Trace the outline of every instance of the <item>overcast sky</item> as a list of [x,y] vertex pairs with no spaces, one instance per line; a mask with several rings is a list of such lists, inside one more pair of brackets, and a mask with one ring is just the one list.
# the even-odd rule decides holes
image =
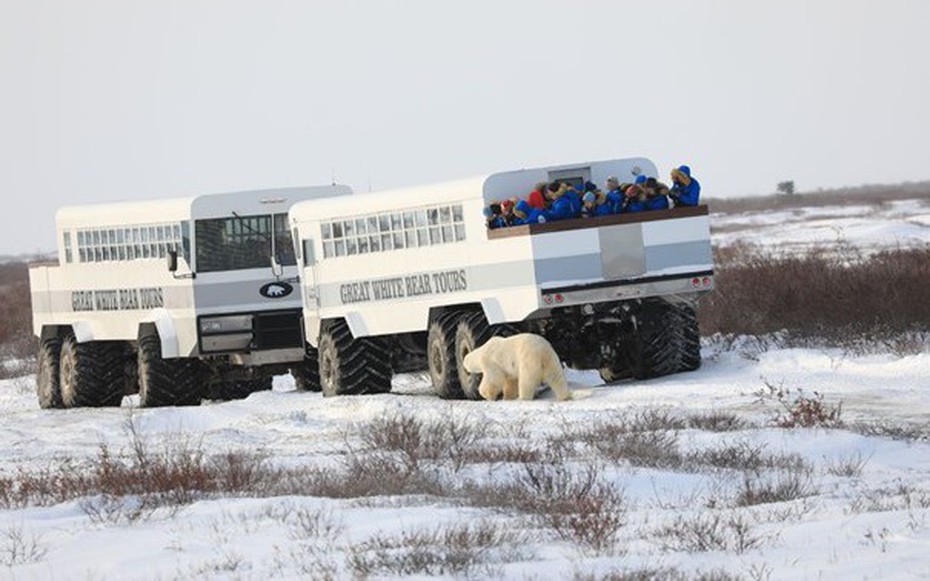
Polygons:
[[710,196],[770,194],[779,180],[794,179],[799,189],[929,179],[930,175],[930,50],[927,43],[930,3],[924,0],[534,1],[86,0],[0,0],[0,193],[3,197],[0,255],[54,248],[54,212],[59,205],[170,197],[267,187],[347,183],[358,191],[427,183],[531,166],[640,155],[653,159],[665,177],[671,166],[688,162]]

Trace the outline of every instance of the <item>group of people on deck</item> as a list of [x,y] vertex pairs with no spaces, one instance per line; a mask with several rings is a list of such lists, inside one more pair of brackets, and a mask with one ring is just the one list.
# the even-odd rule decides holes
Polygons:
[[634,183],[622,183],[614,176],[607,178],[603,191],[591,182],[585,182],[582,188],[559,181],[538,183],[525,199],[514,198],[492,203],[484,209],[488,228],[493,229],[528,224],[541,223],[585,217],[593,217],[646,211],[698,205],[700,193],[700,185],[686,164],[671,170],[672,188],[654,178],[643,175],[637,176]]

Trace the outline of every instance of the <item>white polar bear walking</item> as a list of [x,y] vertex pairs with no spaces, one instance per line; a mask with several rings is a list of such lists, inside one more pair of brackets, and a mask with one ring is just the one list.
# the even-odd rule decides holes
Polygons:
[[568,388],[559,357],[548,341],[539,335],[524,333],[505,338],[493,337],[480,347],[467,354],[463,361],[466,372],[483,374],[478,391],[485,400],[496,400],[502,393],[504,399],[515,399],[530,400],[534,399],[537,387],[544,383],[548,385],[561,401],[572,399],[572,395]]

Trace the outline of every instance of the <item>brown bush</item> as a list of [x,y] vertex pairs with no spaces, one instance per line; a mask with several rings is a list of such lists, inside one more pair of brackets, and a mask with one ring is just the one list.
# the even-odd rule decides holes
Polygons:
[[854,339],[881,342],[892,336],[910,332],[923,333],[930,331],[930,275],[930,246],[921,248],[885,250],[869,257],[860,256],[853,251],[839,253],[822,251],[802,256],[772,256],[746,248],[736,254],[732,252],[717,263],[716,290],[705,298],[698,311],[703,334],[761,335],[785,331],[792,337],[834,340],[844,344]]
[[[15,278],[9,272],[5,273],[0,272],[0,279],[10,279],[8,283],[0,283],[0,358],[20,358],[34,356],[35,348],[32,335],[32,322],[31,299],[29,290],[28,277],[23,264],[22,272],[14,271],[23,278]],[[12,265],[1,265],[8,268]]]

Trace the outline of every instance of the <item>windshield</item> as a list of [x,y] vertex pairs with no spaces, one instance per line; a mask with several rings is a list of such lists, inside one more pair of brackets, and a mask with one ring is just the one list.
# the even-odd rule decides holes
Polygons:
[[287,214],[274,215],[255,215],[203,220],[196,221],[195,231],[196,253],[196,267],[198,272],[211,272],[271,267],[270,257],[276,254],[279,265],[296,265],[291,235],[287,227]]

